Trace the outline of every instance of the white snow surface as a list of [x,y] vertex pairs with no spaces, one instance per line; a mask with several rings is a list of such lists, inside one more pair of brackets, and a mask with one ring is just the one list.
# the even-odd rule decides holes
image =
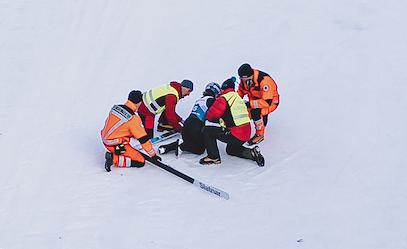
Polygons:
[[[324,0],[302,1],[289,0],[219,1],[57,0],[0,0],[0,249],[35,248],[126,248],[223,249],[227,248],[376,249],[407,249],[407,190],[405,153],[407,146],[407,73],[406,0]],[[254,162],[228,156],[220,143],[222,162],[221,166],[205,167],[198,164],[199,156],[184,154],[177,160],[173,154],[163,156],[163,161],[182,172],[229,193],[230,200],[218,198],[155,166],[148,165],[140,169],[114,169],[108,174],[104,169],[104,149],[99,134],[112,104],[123,104],[132,89],[146,90],[173,80],[191,79],[195,84],[195,92],[178,103],[177,110],[185,118],[207,83],[214,81],[221,83],[230,76],[237,76],[237,67],[246,62],[270,74],[278,83],[281,100],[279,108],[270,115],[265,140],[260,146],[266,160],[265,168],[257,167]]]

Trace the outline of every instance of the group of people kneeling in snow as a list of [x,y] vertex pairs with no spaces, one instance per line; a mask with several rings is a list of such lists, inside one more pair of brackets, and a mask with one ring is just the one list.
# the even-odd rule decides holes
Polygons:
[[[227,144],[226,149],[227,154],[255,161],[260,166],[264,166],[265,161],[257,144],[263,141],[269,113],[273,112],[279,104],[279,96],[276,83],[267,73],[252,68],[249,64],[245,63],[239,67],[238,72],[239,77],[238,90],[235,91],[236,78],[232,77],[224,81],[222,85],[212,82],[206,85],[202,97],[195,102],[191,113],[185,121],[176,113],[175,108],[179,100],[193,92],[193,82],[189,80],[184,80],[180,83],[175,81],[154,88],[143,93],[137,90],[131,91],[125,104],[113,106],[101,132],[102,141],[108,152],[105,153],[105,169],[110,172],[111,166],[122,167],[144,167],[145,159],[141,153],[130,144],[130,139],[135,138],[140,142],[141,146],[153,160],[161,160],[153,146],[151,140],[154,135],[154,125],[155,115],[160,114],[156,131],[174,130],[182,134],[182,139],[159,147],[158,154],[165,154],[174,150],[178,157],[180,152],[185,151],[200,155],[207,151],[207,156],[200,159],[199,163],[205,165],[221,163],[217,142],[219,140]],[[255,133],[251,138],[251,119],[254,121]],[[242,100],[247,94],[248,100]],[[246,142],[250,146],[243,146]]]

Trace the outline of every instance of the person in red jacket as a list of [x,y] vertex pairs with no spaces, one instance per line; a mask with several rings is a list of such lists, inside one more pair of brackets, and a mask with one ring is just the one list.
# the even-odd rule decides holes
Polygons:
[[107,172],[111,171],[111,166],[113,165],[117,167],[143,167],[145,163],[145,158],[139,152],[139,151],[131,146],[130,141],[131,137],[137,138],[142,147],[152,159],[161,161],[161,159],[156,153],[139,117],[136,112],[141,103],[142,97],[142,93],[139,91],[130,91],[127,102],[123,105],[114,105],[111,110],[103,128],[101,132],[102,141],[108,152],[105,153],[105,168]]
[[257,144],[264,140],[265,127],[267,124],[269,114],[277,109],[280,101],[277,86],[274,80],[266,73],[256,69],[253,69],[249,64],[245,63],[239,67],[238,72],[240,79],[240,83],[237,91],[240,97],[247,95],[249,100],[246,104],[247,107],[252,119],[253,119],[256,131],[254,136],[249,140],[249,145]]
[[[205,165],[210,164],[219,164],[221,161],[217,144],[217,140],[227,143],[226,150],[227,154],[256,161],[259,166],[264,166],[264,158],[261,154],[258,145],[251,149],[244,147],[243,144],[249,140],[251,132],[250,120],[244,100],[235,92],[235,81],[231,78],[222,83],[222,93],[215,101],[212,106],[208,109],[206,117],[207,120],[203,132],[206,149],[208,155],[200,160],[200,163]],[[223,128],[219,123],[223,123]]]
[[155,115],[162,113],[159,119],[159,124],[157,128],[158,131],[169,130],[175,129],[176,131],[181,132],[182,128],[183,119],[176,113],[175,108],[179,100],[190,94],[193,90],[193,82],[189,80],[184,80],[180,83],[174,81],[169,84],[162,85],[143,93],[143,100],[138,112],[142,120],[149,138],[153,138],[154,132],[153,133]]

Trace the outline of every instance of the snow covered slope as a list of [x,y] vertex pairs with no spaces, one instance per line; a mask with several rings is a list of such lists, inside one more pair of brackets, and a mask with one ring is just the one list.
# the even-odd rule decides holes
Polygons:
[[[58,0],[0,0],[0,249],[35,248],[177,248],[233,248],[386,249],[407,248],[406,218],[407,200],[406,162],[404,156],[407,145],[407,89],[406,2],[401,0],[287,1],[266,0],[246,1],[204,1]],[[186,78],[194,80],[196,92],[179,103],[177,110],[186,117],[207,82],[220,82],[235,74],[238,66],[244,62],[271,74],[278,84],[281,97],[279,109],[271,115],[265,141],[260,146],[266,158],[266,167],[260,168],[251,162],[227,156],[222,149],[222,164],[218,167],[204,167],[197,164],[199,157],[186,154],[176,160],[173,155],[163,157],[164,162],[189,175],[229,192],[231,199],[226,201],[206,193],[154,166],[147,166],[141,169],[115,169],[108,173],[104,172],[104,149],[100,141],[99,132],[112,105],[122,103],[131,89],[146,90],[157,85]]]

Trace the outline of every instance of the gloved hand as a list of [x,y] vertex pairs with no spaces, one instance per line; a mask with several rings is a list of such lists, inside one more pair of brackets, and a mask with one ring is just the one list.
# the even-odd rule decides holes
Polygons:
[[250,101],[245,101],[246,106],[247,108],[251,108]]
[[156,154],[157,155],[155,155],[152,157],[150,158],[155,161],[160,161],[160,163],[162,159],[161,158],[161,157]]
[[124,153],[125,153],[126,149],[123,147],[126,145],[122,144],[118,144],[120,145],[116,145],[114,148],[114,151],[116,155],[120,155]]

